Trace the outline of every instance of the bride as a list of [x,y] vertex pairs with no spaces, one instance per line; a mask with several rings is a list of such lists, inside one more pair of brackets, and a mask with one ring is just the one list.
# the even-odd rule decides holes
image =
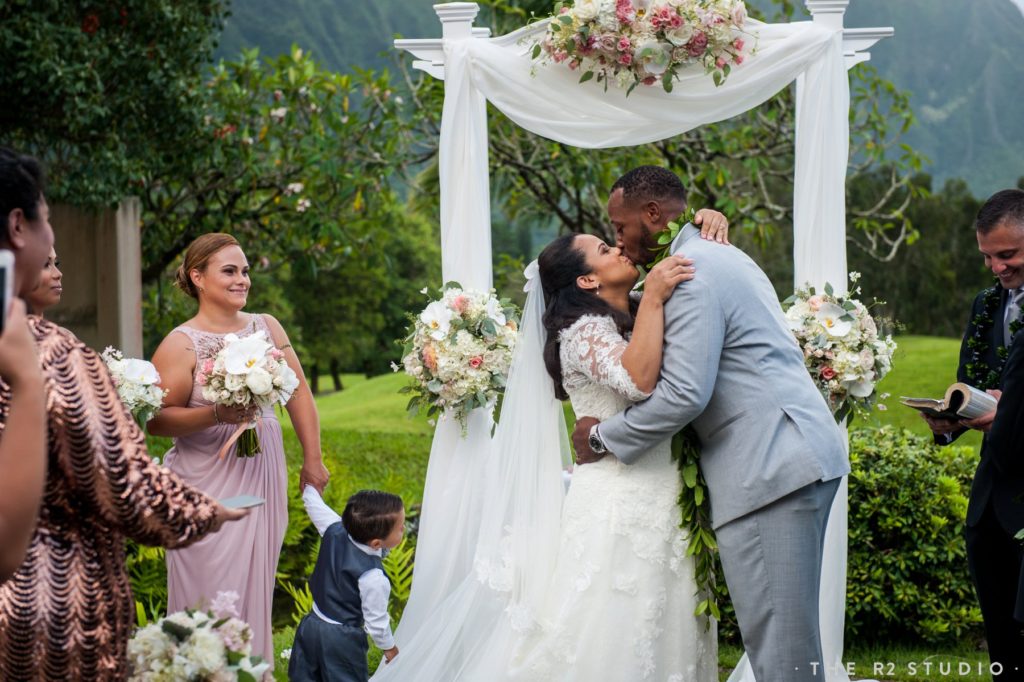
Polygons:
[[483,513],[473,573],[454,589],[410,640],[398,643],[402,654],[376,671],[374,682],[412,679],[428,682],[511,680],[709,682],[717,679],[717,641],[714,623],[694,615],[697,599],[693,559],[686,554],[688,539],[678,526],[680,482],[667,440],[629,467],[612,458],[577,467],[566,495],[558,472],[569,459],[560,399],[569,398],[576,414],[604,418],[649,395],[657,382],[663,342],[663,305],[677,284],[695,277],[691,260],[667,257],[648,274],[640,303],[629,296],[639,276],[634,264],[617,249],[590,235],[567,235],[549,244],[527,271],[527,299],[500,420],[489,454]]

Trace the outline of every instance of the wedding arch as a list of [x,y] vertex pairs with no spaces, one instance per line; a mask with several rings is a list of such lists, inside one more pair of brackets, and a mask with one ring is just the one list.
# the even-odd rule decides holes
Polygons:
[[[698,126],[727,119],[760,105],[796,79],[796,156],[794,186],[794,283],[821,286],[827,281],[842,290],[847,279],[845,212],[845,180],[849,149],[849,68],[871,57],[867,50],[880,39],[894,35],[891,28],[843,28],[848,0],[804,0],[813,20],[783,24],[752,23],[758,50],[718,88],[699,66],[680,72],[680,80],[670,94],[658,87],[640,87],[629,93],[593,82],[578,83],[579,75],[558,64],[540,65],[530,57],[531,45],[546,31],[546,21],[532,24],[510,34],[492,38],[489,29],[472,27],[480,7],[474,2],[457,2],[433,5],[442,25],[442,39],[396,39],[395,46],[416,56],[413,66],[445,82],[439,147],[442,279],[485,291],[492,283],[487,114],[487,102],[525,129],[549,139],[584,148],[632,146],[672,137]],[[435,432],[426,478],[412,594],[396,634],[399,644],[418,630],[432,611],[472,570],[482,500],[483,458],[490,436],[490,416],[480,408],[471,414],[465,436],[454,420],[440,421]],[[847,494],[845,480],[830,517],[821,598],[824,667],[828,680],[848,680],[841,664],[845,600]],[[753,679],[748,668],[737,670],[732,679]]]

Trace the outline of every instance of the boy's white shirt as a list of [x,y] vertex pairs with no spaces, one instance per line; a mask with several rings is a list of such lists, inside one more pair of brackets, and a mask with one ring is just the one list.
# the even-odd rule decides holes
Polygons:
[[[387,608],[390,591],[390,583],[382,570],[375,568],[362,574],[358,581],[365,630],[381,650],[387,650],[393,648],[395,644]],[[324,502],[319,493],[308,484],[303,491],[303,500],[307,513],[321,537],[330,526],[342,520],[340,516]],[[352,544],[367,555],[383,557],[382,550],[372,548],[356,541],[350,537]],[[314,601],[312,608],[315,614],[324,621],[335,624],[339,623],[323,615]]]

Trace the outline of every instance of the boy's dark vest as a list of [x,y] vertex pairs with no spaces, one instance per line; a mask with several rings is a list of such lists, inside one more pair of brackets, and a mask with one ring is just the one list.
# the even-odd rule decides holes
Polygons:
[[338,521],[327,528],[322,538],[321,545],[315,568],[309,580],[312,596],[320,612],[329,619],[355,627],[361,627],[364,621],[361,606],[361,599],[358,582],[361,575],[374,568],[382,569],[382,558],[366,554],[354,545],[342,522]]

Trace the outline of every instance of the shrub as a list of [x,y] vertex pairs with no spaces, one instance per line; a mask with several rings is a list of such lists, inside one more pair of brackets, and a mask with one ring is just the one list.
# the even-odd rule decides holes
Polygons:
[[849,547],[846,630],[848,642],[918,642],[943,646],[980,635],[980,614],[968,572],[963,531],[969,489],[976,464],[974,449],[962,446],[936,447],[927,437],[886,426],[879,429],[858,429],[850,433],[851,463],[849,513]]

